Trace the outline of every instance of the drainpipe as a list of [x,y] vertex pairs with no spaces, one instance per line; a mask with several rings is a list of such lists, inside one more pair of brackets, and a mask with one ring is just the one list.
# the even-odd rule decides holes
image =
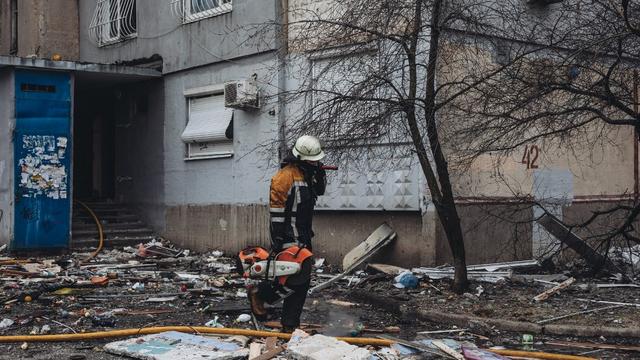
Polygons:
[[277,34],[275,42],[277,55],[278,91],[277,97],[278,101],[278,152],[279,160],[282,160],[286,155],[287,148],[285,103],[286,99],[285,91],[286,85],[286,63],[288,52],[288,10],[289,4],[288,0],[275,0],[276,16],[276,22],[279,30]]
[[[634,135],[633,139],[634,147],[634,199],[637,203],[640,195],[640,185],[639,162],[639,145],[640,135],[638,129],[638,123],[634,128]],[[638,109],[638,71],[634,69],[633,85],[634,111],[636,115],[636,121],[640,121],[637,119]]]

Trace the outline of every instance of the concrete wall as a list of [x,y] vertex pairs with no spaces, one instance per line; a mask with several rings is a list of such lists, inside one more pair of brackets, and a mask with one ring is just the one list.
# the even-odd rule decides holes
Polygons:
[[147,0],[137,0],[137,37],[130,40],[107,46],[99,47],[89,39],[88,30],[98,0],[84,0],[79,2],[80,20],[80,57],[82,61],[105,63],[121,62],[150,57],[155,54],[162,56],[165,74],[183,69],[215,63],[225,59],[238,58],[273,49],[273,32],[259,30],[260,36],[254,39],[246,39],[252,32],[251,27],[256,24],[265,24],[275,18],[275,0],[234,0],[232,12],[183,25],[181,19],[173,13],[169,1]]
[[252,205],[213,204],[209,205],[175,205],[168,208],[166,213],[167,225],[165,236],[179,246],[186,247],[198,251],[208,251],[218,249],[222,250],[229,254],[233,254],[250,245],[258,245],[268,247],[270,243],[269,236],[269,213],[266,205]]
[[[528,259],[532,258],[532,245],[531,247],[533,211],[530,205],[517,206],[508,204],[492,203],[479,204],[459,203],[457,207],[460,218],[465,244],[467,264],[475,264]],[[452,264],[452,256],[443,229],[438,220],[437,231],[437,239],[436,262],[438,264]]]
[[315,257],[325,257],[329,263],[341,266],[344,255],[367,238],[381,223],[386,222],[397,232],[397,238],[392,244],[375,255],[370,261],[391,264],[406,267],[425,265],[435,265],[435,229],[428,220],[429,215],[425,218],[417,212],[404,212],[330,211],[332,212],[323,211],[315,213],[314,222],[314,229],[315,235],[313,242]]
[[13,186],[13,149],[12,132],[15,126],[14,103],[14,82],[12,69],[0,69],[0,94],[4,94],[0,98],[0,244],[9,244],[12,236],[14,195]]
[[[26,57],[34,55],[39,58],[51,58],[53,54],[60,54],[64,60],[77,60],[79,55],[78,28],[78,13],[77,0],[17,0],[18,10],[18,51],[17,56]],[[11,43],[11,25],[10,0],[0,0],[0,55],[9,55]]]
[[[166,211],[166,237],[181,244],[199,249],[221,248],[228,251],[235,251],[250,243],[268,241],[268,214],[266,210],[270,178],[276,170],[277,155],[273,151],[273,142],[277,140],[277,107],[267,96],[273,95],[274,87],[270,81],[268,69],[274,66],[271,53],[231,62],[225,62],[165,76],[164,80],[165,98],[164,168],[165,174],[164,183]],[[184,93],[189,90],[222,84],[229,80],[247,77],[256,72],[265,103],[259,112],[235,110],[233,118],[234,127],[233,156],[228,158],[185,160],[186,146],[180,137],[187,123],[188,99]],[[254,219],[247,222],[242,219]]]
[[262,146],[277,140],[277,118],[275,104],[267,101],[258,112],[238,110],[234,110],[234,153],[232,158],[209,159],[185,161],[186,146],[180,137],[187,123],[188,101],[184,94],[186,90],[222,84],[226,81],[246,77],[256,72],[264,100],[269,100],[268,96],[273,94],[275,87],[270,81],[268,69],[275,65],[270,54],[230,62],[219,63],[185,72],[165,76],[165,122],[164,147],[166,203],[170,206],[189,204],[266,204],[268,200],[268,188],[270,179],[275,170],[274,166],[277,156],[269,146]]

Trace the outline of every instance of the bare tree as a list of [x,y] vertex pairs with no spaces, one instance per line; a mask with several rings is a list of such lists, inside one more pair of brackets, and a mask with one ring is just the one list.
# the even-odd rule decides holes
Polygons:
[[[506,25],[522,10],[516,1],[506,1],[496,8],[496,2],[479,0],[363,0],[307,2],[291,0],[286,24],[287,76],[297,80],[279,96],[288,106],[286,130],[289,139],[304,133],[320,135],[329,147],[346,150],[339,154],[342,159],[360,161],[365,152],[371,158],[391,161],[407,155],[415,157],[426,180],[432,201],[445,234],[454,260],[455,274],[453,289],[461,293],[468,286],[463,235],[455,202],[447,148],[442,139],[456,128],[448,125],[446,114],[457,111],[456,101],[499,72],[485,66],[486,58],[477,55],[486,50],[485,34],[508,31]],[[454,64],[479,70],[473,73],[449,71],[455,68]],[[461,45],[464,51],[456,51]]]

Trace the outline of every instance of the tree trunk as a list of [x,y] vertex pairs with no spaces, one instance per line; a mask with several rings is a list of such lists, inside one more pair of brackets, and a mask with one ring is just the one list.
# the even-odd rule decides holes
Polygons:
[[442,202],[434,203],[438,215],[446,235],[449,247],[451,251],[453,259],[453,263],[455,271],[454,276],[454,281],[452,289],[457,293],[463,293],[468,287],[465,249],[464,244],[460,221],[457,212],[453,198],[443,198]]
[[455,271],[453,290],[458,293],[464,292],[468,286],[465,250],[460,221],[455,204],[447,162],[440,143],[436,119],[435,106],[436,99],[435,86],[440,39],[440,19],[444,0],[435,0],[431,15],[431,29],[426,79],[425,110],[425,119],[430,148],[433,155],[440,190],[442,197],[434,200],[434,204],[444,229],[453,258]]

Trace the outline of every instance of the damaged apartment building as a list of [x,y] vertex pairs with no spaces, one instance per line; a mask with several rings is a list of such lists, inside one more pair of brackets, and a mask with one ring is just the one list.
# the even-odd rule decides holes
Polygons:
[[[274,145],[283,141],[290,147],[294,139],[282,139],[288,111],[277,93],[291,85],[283,65],[287,55],[280,52],[283,39],[277,24],[285,21],[286,7],[310,2],[272,0],[0,0],[0,241],[16,251],[59,249],[95,244],[97,232],[90,216],[75,200],[94,208],[105,227],[108,245],[139,243],[159,235],[181,246],[199,250],[220,249],[231,253],[248,245],[268,244],[268,188],[281,156]],[[448,249],[419,168],[399,161],[394,168],[360,173],[343,169],[330,177],[329,194],[320,200],[314,221],[316,253],[335,262],[385,220],[399,235],[386,261],[406,266],[439,264],[450,260]],[[581,165],[565,157],[547,153],[537,144],[526,144],[506,170],[525,192],[542,202],[548,201],[559,213],[586,216],[591,208],[630,198],[629,189],[638,189],[637,143],[632,134],[620,134],[621,148],[601,150],[599,166]],[[548,235],[533,222],[518,226],[498,220],[485,222],[486,206],[509,207],[510,191],[491,182],[490,165],[481,158],[456,185],[459,210],[467,243],[468,261],[477,263],[531,258]],[[330,56],[309,55],[309,68],[330,60]],[[255,24],[268,24],[260,37],[250,35]],[[523,163],[519,157],[535,148],[535,160]],[[619,174],[616,181],[597,182],[613,171]],[[522,219],[536,218],[534,207]]]

